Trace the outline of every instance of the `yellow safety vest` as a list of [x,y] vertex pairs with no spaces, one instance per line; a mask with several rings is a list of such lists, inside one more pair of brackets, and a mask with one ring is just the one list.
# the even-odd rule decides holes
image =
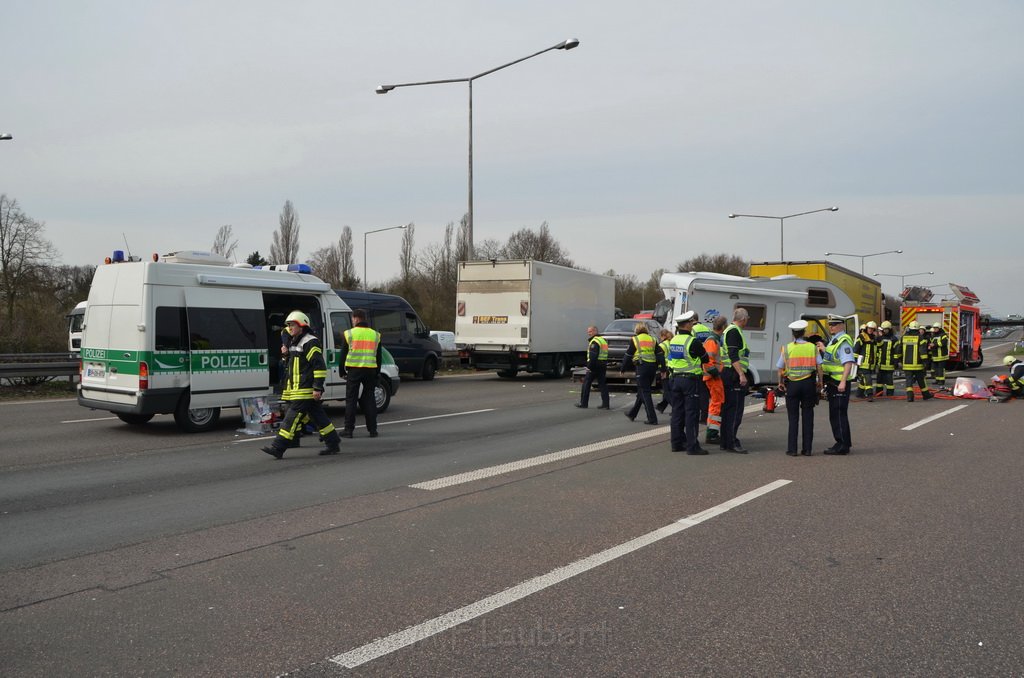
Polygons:
[[344,336],[349,348],[345,362],[345,368],[377,368],[376,354],[380,338],[379,333],[369,327],[355,327],[345,331]]
[[729,352],[726,343],[726,338],[730,330],[735,329],[741,334],[742,345],[739,351],[739,361],[744,370],[749,369],[749,350],[746,339],[745,334],[739,326],[735,324],[730,324],[726,329],[722,336],[722,343],[720,353],[723,365],[727,368],[732,368],[732,362],[729,357]]
[[656,342],[650,335],[646,334],[634,335],[633,340],[634,346],[636,347],[635,358],[638,362],[652,363],[656,363]]
[[599,348],[597,359],[599,361],[608,361],[608,345],[606,340],[600,336],[594,336],[588,343],[591,345],[596,344]]
[[690,357],[690,346],[695,337],[690,334],[677,334],[668,342],[669,346],[667,364],[673,375],[688,375],[697,376],[702,374],[701,360]]
[[823,374],[837,379],[841,379],[844,368],[838,357],[839,348],[844,344],[852,345],[853,343],[848,334],[844,333],[836,340],[825,347],[825,354],[822,365]]
[[817,363],[817,348],[813,343],[805,342],[791,342],[784,347],[785,356],[784,369],[786,378],[792,381],[799,381],[815,375]]

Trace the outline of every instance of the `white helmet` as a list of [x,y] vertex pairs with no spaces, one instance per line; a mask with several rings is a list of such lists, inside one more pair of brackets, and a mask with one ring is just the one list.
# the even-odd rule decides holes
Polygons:
[[873,321],[868,321],[865,325],[865,327],[872,329],[876,329],[877,328],[877,324]]
[[286,317],[286,324],[289,322],[295,322],[304,327],[309,327],[310,323],[308,316],[300,311],[293,311]]
[[1008,355],[1003,358],[1003,365],[1008,366],[1018,361],[1017,360],[1016,356],[1012,355]]

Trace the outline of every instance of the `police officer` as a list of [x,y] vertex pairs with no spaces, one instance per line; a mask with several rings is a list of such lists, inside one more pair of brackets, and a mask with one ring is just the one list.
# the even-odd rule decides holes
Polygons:
[[327,371],[320,340],[312,333],[308,316],[300,311],[294,311],[286,317],[286,328],[291,338],[288,346],[287,375],[281,399],[288,403],[288,409],[272,443],[260,449],[279,460],[296,439],[300,430],[309,419],[313,421],[326,445],[319,455],[334,455],[340,451],[340,442],[337,431],[323,409],[322,398]]
[[898,363],[900,353],[899,342],[892,332],[892,324],[889,320],[881,322],[880,333],[876,343],[877,367],[877,383],[875,395],[883,395],[890,398],[894,396],[894,372]]
[[375,391],[378,383],[382,354],[380,340],[380,334],[368,326],[367,321],[368,313],[362,309],[356,309],[351,313],[354,327],[345,331],[339,359],[344,368],[346,379],[346,399],[345,426],[341,437],[352,438],[354,433],[357,401],[364,415],[368,432],[370,437],[378,437]]
[[608,356],[608,345],[606,340],[600,335],[597,327],[592,325],[587,328],[589,340],[588,345],[588,357],[586,365],[586,373],[583,380],[580,400],[575,406],[579,408],[588,408],[591,387],[596,378],[601,396],[601,405],[596,409],[610,409],[610,399],[606,376]]
[[725,397],[722,409],[722,426],[720,442],[720,449],[735,453],[746,454],[747,450],[742,446],[737,436],[742,420],[745,397],[750,386],[749,367],[749,350],[743,329],[749,321],[749,313],[745,308],[739,307],[734,310],[733,322],[725,329],[721,351],[723,385]]
[[848,455],[853,444],[848,416],[850,392],[849,376],[855,363],[852,341],[845,330],[845,318],[830,313],[827,318],[829,332],[832,336],[828,344],[818,342],[818,347],[823,359],[822,366],[824,386],[829,405],[829,418],[835,444],[823,452],[827,455]]
[[877,325],[874,321],[870,321],[865,324],[854,343],[854,351],[858,368],[857,373],[858,391],[857,395],[858,399],[866,399],[873,402],[874,392],[877,386],[875,382],[875,367],[877,359],[877,347],[875,335]]
[[638,322],[635,327],[635,334],[623,357],[620,367],[621,375],[625,366],[635,360],[636,370],[637,390],[636,399],[629,411],[625,412],[625,416],[633,422],[643,405],[647,418],[645,424],[654,425],[658,423],[652,396],[652,385],[658,369],[664,369],[664,354],[654,338],[650,335],[646,323]]
[[908,325],[906,331],[901,339],[901,364],[906,376],[906,402],[913,402],[915,398],[914,384],[917,383],[925,400],[931,399],[933,395],[928,388],[925,377],[926,363],[928,356],[928,338],[921,334],[917,321],[911,321]]
[[669,373],[668,385],[673,411],[671,417],[671,448],[673,452],[685,452],[691,455],[705,455],[709,453],[700,446],[698,441],[700,400],[699,390],[703,374],[703,364],[709,361],[704,345],[691,333],[697,315],[693,310],[675,317],[677,333],[670,341],[667,362]]
[[935,386],[939,389],[945,388],[945,370],[947,361],[949,357],[949,338],[940,323],[936,323],[931,326],[932,334],[929,346],[929,351],[931,358],[932,374]]
[[788,443],[786,455],[797,457],[799,424],[801,416],[803,420],[801,455],[812,456],[814,419],[813,412],[818,400],[818,394],[822,385],[822,358],[815,345],[808,342],[804,337],[809,324],[804,320],[798,320],[789,324],[789,328],[792,332],[794,341],[787,344],[782,348],[777,364],[780,388],[785,395],[788,420]]

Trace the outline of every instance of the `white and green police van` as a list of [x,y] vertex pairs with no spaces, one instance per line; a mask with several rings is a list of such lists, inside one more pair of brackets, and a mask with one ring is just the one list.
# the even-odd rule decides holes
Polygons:
[[[106,264],[98,267],[90,290],[82,335],[79,404],[88,408],[111,411],[127,424],[145,424],[158,414],[173,414],[177,424],[186,431],[201,432],[216,427],[223,407],[238,407],[240,398],[265,397],[274,399],[283,378],[280,350],[285,317],[298,309],[309,316],[314,334],[321,339],[328,369],[324,400],[345,400],[345,378],[340,374],[339,353],[344,331],[351,327],[351,308],[304,264],[257,267],[235,264],[216,254],[195,251],[177,252],[143,261],[116,251]],[[386,410],[400,383],[395,362],[386,353],[375,395],[379,411]]]

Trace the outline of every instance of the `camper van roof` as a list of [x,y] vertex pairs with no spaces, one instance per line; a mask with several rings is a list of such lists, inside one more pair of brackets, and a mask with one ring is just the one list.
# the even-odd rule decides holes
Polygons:
[[686,289],[694,279],[707,279],[729,281],[751,281],[751,278],[726,274],[711,272],[683,272],[673,273],[667,272],[662,274],[659,284],[662,289]]

